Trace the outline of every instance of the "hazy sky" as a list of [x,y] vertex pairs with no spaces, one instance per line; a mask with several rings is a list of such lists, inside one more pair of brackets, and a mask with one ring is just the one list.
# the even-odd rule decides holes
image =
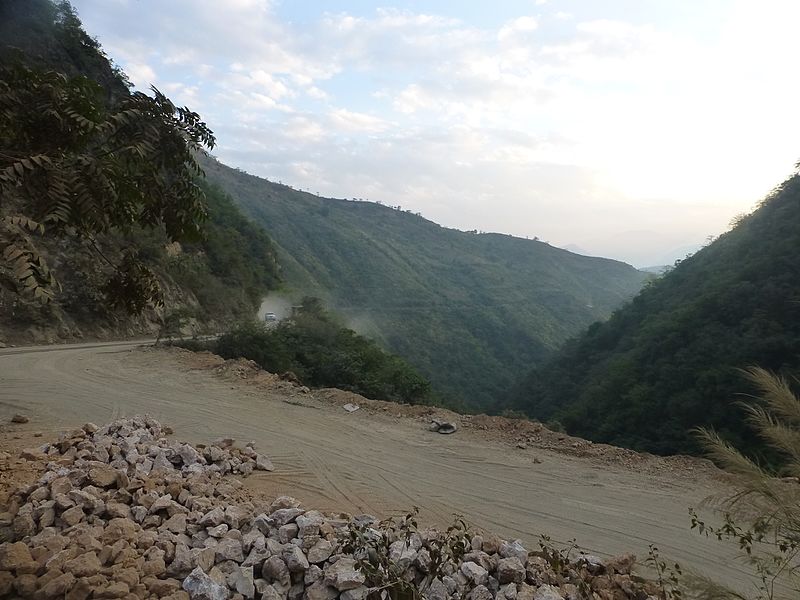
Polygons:
[[229,165],[323,195],[362,198],[402,206],[447,226],[541,237],[555,245],[574,244],[590,252],[626,260],[640,266],[663,262],[669,253],[724,231],[733,216],[750,208],[791,172],[800,155],[800,79],[795,75],[800,48],[800,2],[711,0],[553,0],[447,1],[283,0],[72,0],[85,25],[140,89],[154,84],[176,101],[199,111],[218,136],[217,156]]

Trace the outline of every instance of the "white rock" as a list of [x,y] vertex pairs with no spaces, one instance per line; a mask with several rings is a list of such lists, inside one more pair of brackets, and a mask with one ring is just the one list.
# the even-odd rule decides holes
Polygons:
[[261,454],[256,454],[255,461],[255,467],[257,470],[268,471],[274,471],[275,467],[269,458]]
[[216,556],[216,560],[219,561],[231,560],[240,563],[244,561],[243,549],[241,541],[231,538],[223,538],[215,548]]
[[470,581],[471,581],[476,585],[485,585],[488,581],[488,572],[486,569],[474,562],[468,561],[461,564],[460,569],[461,573]]
[[294,573],[299,572],[303,572],[309,568],[309,561],[301,549],[296,546],[292,545],[283,551],[283,558],[290,572]]
[[228,531],[228,524],[223,523],[215,527],[207,527],[206,531],[207,531],[208,535],[215,538],[222,538]]
[[273,512],[269,517],[276,527],[280,527],[290,522],[294,521],[296,517],[304,513],[303,509],[293,508],[287,508],[283,509],[279,509]]
[[246,598],[251,599],[255,597],[255,590],[253,574],[253,569],[250,567],[238,567],[233,573],[232,581],[234,590]]
[[321,539],[313,546],[308,551],[308,562],[317,564],[324,562],[331,556],[333,549],[331,542],[325,539]]
[[355,567],[355,561],[351,558],[341,558],[324,569],[324,581],[329,585],[331,585],[340,591],[344,591],[357,588],[365,583],[365,576]]
[[182,587],[189,595],[192,600],[227,600],[229,596],[228,588],[216,582],[198,567],[193,570],[183,582]]
[[502,558],[508,558],[515,556],[519,558],[523,565],[526,563],[528,555],[528,551],[525,549],[520,540],[514,540],[513,542],[503,541],[500,546],[499,553]]

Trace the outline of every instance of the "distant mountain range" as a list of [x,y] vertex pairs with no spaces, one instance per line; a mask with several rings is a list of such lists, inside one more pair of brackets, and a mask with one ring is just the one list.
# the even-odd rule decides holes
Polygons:
[[625,261],[643,270],[649,270],[654,266],[671,266],[678,260],[682,260],[701,249],[704,244],[696,243],[681,244],[671,248],[668,239],[656,232],[650,231],[627,231],[616,233],[612,239],[598,239],[579,246],[573,243],[562,246],[565,250],[585,256],[612,256]]

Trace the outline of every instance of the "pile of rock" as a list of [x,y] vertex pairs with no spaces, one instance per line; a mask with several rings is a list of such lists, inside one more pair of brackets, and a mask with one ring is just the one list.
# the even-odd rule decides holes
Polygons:
[[273,471],[274,467],[269,459],[255,451],[253,442],[242,448],[234,447],[234,439],[222,438],[205,447],[178,442],[171,442],[164,437],[173,431],[168,427],[164,427],[155,419],[145,416],[119,420],[99,428],[91,422],[73,431],[62,433],[58,442],[46,444],[38,448],[23,451],[22,457],[31,460],[54,461],[48,468],[56,472],[58,467],[88,468],[89,477],[98,485],[107,487],[118,477],[137,477],[146,476],[150,473],[180,471],[183,475],[207,473],[236,473],[247,476],[255,470]]
[[89,599],[98,598],[201,600],[245,599],[284,600],[365,600],[374,589],[357,561],[366,554],[344,554],[345,537],[356,528],[388,543],[393,572],[424,590],[424,596],[433,599],[506,600],[643,600],[656,590],[631,578],[632,557],[604,563],[589,556],[558,568],[542,554],[530,553],[518,541],[506,542],[494,537],[475,536],[462,559],[437,568],[434,563],[436,531],[414,531],[408,538],[381,526],[372,517],[338,518],[303,509],[293,498],[281,497],[268,504],[239,498],[236,481],[222,474],[236,472],[246,474],[260,463],[254,448],[239,449],[229,439],[205,448],[167,442],[162,436],[165,428],[150,418],[121,420],[101,428],[90,425],[65,435],[56,443],[26,452],[29,459],[46,461],[46,471],[39,481],[14,494],[0,516],[0,525],[9,541],[0,545],[0,597]]

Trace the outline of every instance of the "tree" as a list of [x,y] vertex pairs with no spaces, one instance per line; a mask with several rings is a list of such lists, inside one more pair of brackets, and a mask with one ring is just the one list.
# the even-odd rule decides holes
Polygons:
[[105,255],[97,241],[98,236],[111,231],[129,233],[135,227],[162,227],[171,241],[198,239],[207,213],[203,194],[195,180],[202,172],[194,156],[204,148],[213,149],[215,140],[212,132],[196,113],[185,107],[177,107],[155,87],[151,96],[137,91],[115,100],[108,99],[101,86],[83,76],[70,77],[55,71],[43,71],[19,65],[0,68],[0,265],[0,276],[20,291],[47,303],[57,288],[57,281],[37,243],[37,239],[76,236],[89,242],[110,271],[105,290],[110,302],[136,315],[149,304],[163,304],[156,275],[130,250],[115,260]]

